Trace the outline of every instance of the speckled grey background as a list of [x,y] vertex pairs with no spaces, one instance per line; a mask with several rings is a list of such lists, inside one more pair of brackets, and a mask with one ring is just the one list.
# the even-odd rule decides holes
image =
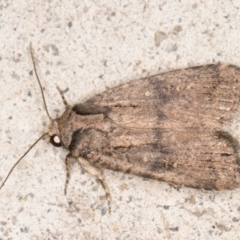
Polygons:
[[[39,75],[44,86],[49,111],[54,118],[64,110],[64,106],[55,85],[69,90],[65,95],[71,104],[83,101],[97,93],[121,83],[156,73],[185,67],[217,62],[232,63],[240,66],[240,1],[177,1],[173,0],[167,1],[126,0],[110,2],[106,0],[84,1],[51,0],[47,1],[20,0],[10,1],[0,1],[0,107],[0,142],[1,146],[0,157],[0,181],[2,182],[12,165],[45,130],[49,122],[44,110],[39,88],[35,77],[32,73],[33,68],[29,53],[29,45],[32,41]],[[104,174],[112,195],[112,215],[108,214],[104,191],[94,178],[83,172],[77,164],[73,164],[72,173],[67,196],[63,195],[65,176],[64,159],[67,152],[54,148],[43,139],[25,158],[17,167],[0,193],[0,239],[50,239],[119,239],[240,239],[240,190],[219,192],[209,192],[183,188],[178,190],[164,183],[140,178],[109,171]]]

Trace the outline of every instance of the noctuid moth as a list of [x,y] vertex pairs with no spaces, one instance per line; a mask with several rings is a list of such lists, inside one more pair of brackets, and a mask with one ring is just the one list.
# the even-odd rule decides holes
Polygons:
[[[110,202],[110,195],[102,174],[102,169],[108,169],[125,173],[167,182],[174,185],[190,187],[200,189],[214,190],[233,189],[240,186],[240,177],[239,140],[236,136],[234,126],[238,121],[240,110],[240,68],[232,65],[211,64],[168,72],[133,81],[113,88],[95,96],[85,102],[70,106],[62,95],[66,109],[60,118],[52,119],[48,132],[43,135],[48,135],[52,144],[57,147],[63,147],[69,151],[65,161],[67,174],[65,186],[65,194],[70,174],[69,158],[76,159],[83,169],[97,178],[104,187],[108,201]],[[11,170],[7,177],[16,165],[22,158],[21,157]],[[38,80],[37,73],[33,62],[36,75]],[[42,88],[39,82],[42,93]]]

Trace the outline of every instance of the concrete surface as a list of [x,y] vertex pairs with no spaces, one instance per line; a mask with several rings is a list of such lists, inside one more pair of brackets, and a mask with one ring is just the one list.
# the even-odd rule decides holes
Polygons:
[[[240,66],[240,4],[239,0],[231,1],[165,1],[130,0],[118,1],[97,0],[93,1],[42,0],[10,1],[0,1],[0,107],[0,131],[1,135],[0,168],[0,183],[4,179],[13,164],[46,129],[49,121],[44,110],[39,88],[35,77],[32,73],[33,69],[29,53],[29,45],[32,41],[39,76],[44,86],[47,103],[51,116],[55,117],[65,109],[55,85],[69,90],[65,95],[71,104],[83,101],[97,93],[121,83],[156,73],[185,67],[217,62],[232,63]],[[112,195],[112,214],[108,214],[104,191],[94,178],[82,172],[78,165],[74,163],[67,196],[63,194],[65,178],[64,159],[67,152],[53,147],[43,139],[19,164],[0,193],[0,240],[21,239],[119,239],[240,239],[240,190],[219,192],[194,190],[186,188],[176,189],[167,184],[113,172],[105,171],[105,177]]]

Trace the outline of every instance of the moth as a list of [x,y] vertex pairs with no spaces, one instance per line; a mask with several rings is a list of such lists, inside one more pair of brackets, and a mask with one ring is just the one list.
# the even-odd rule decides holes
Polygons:
[[[97,178],[104,187],[108,201],[110,202],[110,195],[107,185],[104,181],[102,169],[108,169],[147,178],[166,182],[172,185],[183,186],[200,189],[214,190],[233,189],[240,186],[240,176],[239,141],[234,127],[239,118],[240,110],[240,68],[232,65],[212,64],[172,71],[129,82],[113,88],[95,96],[83,103],[79,103],[72,106],[68,104],[63,94],[61,94],[66,107],[61,117],[51,120],[48,131],[43,136],[48,135],[52,144],[57,147],[62,147],[70,151],[65,159],[66,169],[66,180],[64,193],[66,193],[70,172],[69,159],[74,158],[84,170]],[[35,72],[44,98],[43,91],[37,74],[35,65],[33,60]],[[22,159],[21,157],[11,170],[9,175],[15,166]]]

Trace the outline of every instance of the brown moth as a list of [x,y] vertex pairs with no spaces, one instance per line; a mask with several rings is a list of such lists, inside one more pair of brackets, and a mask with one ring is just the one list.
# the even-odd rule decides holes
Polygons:
[[61,146],[69,151],[65,161],[67,172],[65,188],[65,194],[70,174],[69,159],[73,158],[81,165],[84,170],[93,175],[100,181],[105,189],[108,200],[110,202],[110,195],[102,174],[102,169],[108,169],[166,182],[170,184],[201,189],[214,190],[233,189],[240,186],[240,178],[239,139],[237,139],[234,128],[238,120],[240,112],[240,68],[232,65],[213,64],[173,71],[133,81],[113,88],[95,96],[85,102],[70,107],[62,95],[66,108],[61,117],[51,120],[48,133],[51,143],[55,146]]
[[52,121],[49,130],[50,136],[57,135],[63,147],[69,150],[69,156],[78,159],[88,166],[108,169],[163,181],[173,184],[202,189],[232,189],[240,186],[240,176],[239,141],[233,136],[231,126],[240,114],[240,69],[234,66],[214,65],[208,65],[174,71],[130,82],[111,89],[93,97],[84,103],[80,103],[73,106],[68,106],[62,116]]

